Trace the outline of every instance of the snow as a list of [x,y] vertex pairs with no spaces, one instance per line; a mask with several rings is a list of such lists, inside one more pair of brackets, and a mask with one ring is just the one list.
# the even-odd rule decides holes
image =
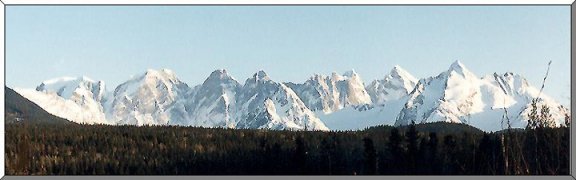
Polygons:
[[455,61],[447,70],[435,76],[419,80],[399,66],[394,66],[384,77],[365,84],[356,71],[352,70],[341,75],[337,73],[326,75],[315,74],[303,83],[280,83],[273,81],[263,69],[257,72],[242,85],[224,69],[214,70],[203,83],[192,88],[179,80],[174,72],[168,69],[155,70],[149,69],[139,76],[131,78],[114,89],[113,93],[106,91],[104,82],[93,80],[87,77],[66,77],[51,79],[43,82],[35,89],[16,88],[17,92],[34,102],[50,113],[80,123],[95,124],[174,125],[234,128],[254,128],[304,130],[358,130],[377,125],[404,125],[414,121],[418,123],[443,121],[468,124],[486,131],[497,131],[508,125],[502,123],[505,107],[512,127],[525,127],[532,99],[540,97],[539,105],[548,105],[557,125],[563,124],[564,113],[569,113],[569,109],[561,106],[549,96],[540,93],[539,88],[532,87],[521,75],[508,72],[503,74],[494,73],[479,78],[465,67],[460,61]]
[[318,118],[322,120],[330,130],[361,130],[372,126],[383,125],[394,125],[397,115],[403,107],[406,100],[404,97],[404,100],[400,100],[391,102],[383,106],[375,106],[374,108],[364,111],[360,111],[352,107],[348,107],[336,112],[328,114],[317,112]]
[[[532,99],[536,98],[540,92],[535,88],[530,87],[526,80],[520,76],[509,73],[501,75],[496,74],[479,79],[462,64],[457,61],[451,65],[448,70],[433,78],[424,79],[419,82],[414,92],[410,93],[410,98],[406,105],[399,115],[398,120],[394,125],[399,125],[408,124],[412,119],[418,123],[442,121],[460,123],[466,123],[486,131],[494,131],[501,130],[503,126],[502,121],[505,107],[508,112],[508,117],[513,128],[521,128],[525,127],[527,119],[527,107]],[[563,114],[568,111],[545,95],[541,95],[542,99],[542,104],[546,104],[551,107],[551,114],[559,126],[563,118]]]
[[111,124],[106,119],[102,110],[100,106],[97,106],[93,103],[89,103],[79,104],[72,100],[64,98],[60,96],[53,92],[41,92],[31,89],[14,88],[14,90],[23,96],[36,104],[41,107],[49,113],[72,121],[77,123],[88,124]]
[[366,87],[367,92],[370,96],[373,104],[378,105],[382,105],[389,101],[394,101],[406,96],[413,90],[416,83],[418,80],[399,66],[394,66],[394,67],[384,79],[378,80],[374,80],[371,84]]

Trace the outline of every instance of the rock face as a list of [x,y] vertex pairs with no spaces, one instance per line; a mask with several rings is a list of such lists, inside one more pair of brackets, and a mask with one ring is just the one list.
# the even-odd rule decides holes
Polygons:
[[[445,71],[436,76],[418,80],[397,65],[382,79],[375,80],[366,85],[354,70],[341,74],[333,73],[329,76],[315,74],[303,83],[282,83],[273,81],[264,70],[257,72],[241,84],[223,69],[213,71],[202,84],[192,87],[179,80],[171,70],[148,70],[144,73],[121,84],[111,92],[106,91],[104,82],[92,80],[86,77],[71,78],[67,77],[42,82],[36,89],[16,89],[17,92],[52,114],[78,123],[97,124],[172,125],[233,128],[306,130],[356,130],[377,125],[405,125],[412,122],[421,123],[441,121],[469,124],[486,131],[496,131],[508,126],[508,120],[512,127],[526,127],[531,99],[538,99],[538,104],[549,106],[552,117],[558,126],[563,123],[564,116],[569,110],[534,88],[521,76],[513,73],[493,74],[479,78],[465,67],[461,62],[456,61]],[[503,124],[504,109],[507,115]]]

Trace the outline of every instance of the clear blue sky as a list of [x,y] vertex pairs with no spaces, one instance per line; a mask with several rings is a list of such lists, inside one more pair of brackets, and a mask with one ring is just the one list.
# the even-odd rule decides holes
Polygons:
[[263,69],[276,81],[304,82],[314,73],[326,74],[354,69],[359,73],[366,83],[384,76],[395,65],[399,65],[417,77],[422,78],[436,75],[446,70],[453,61],[460,60],[473,72],[479,76],[495,72],[502,73],[510,71],[524,75],[532,85],[540,86],[548,60],[553,61],[545,92],[565,104],[569,104],[570,82],[570,31],[569,6],[382,6],[371,7],[351,6],[259,6],[255,7],[241,6],[221,7],[199,6],[64,6],[60,7],[54,6],[7,6],[6,11],[6,86],[33,88],[46,79],[64,76],[76,76],[85,75],[97,80],[103,80],[109,85],[107,89],[111,91],[120,83],[148,69],[168,68],[174,70],[181,80],[190,85],[200,84],[215,69],[225,68],[242,83],[258,70]]

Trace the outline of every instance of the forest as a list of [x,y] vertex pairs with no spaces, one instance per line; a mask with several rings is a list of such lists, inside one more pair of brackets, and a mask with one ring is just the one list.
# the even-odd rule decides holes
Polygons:
[[[439,122],[396,127],[388,126],[377,126],[358,131],[284,131],[260,129],[234,129],[187,127],[180,126],[86,125],[78,124],[53,116],[6,87],[5,134],[5,175],[569,175],[570,118],[567,114],[562,127],[553,127],[548,107],[536,108],[536,102],[532,104],[527,127],[522,129],[504,127],[502,131],[487,133],[465,124]],[[509,124],[509,120],[502,118],[503,124]]]
[[101,125],[57,124],[21,122],[6,124],[6,151],[5,158],[7,175],[528,175],[569,175],[569,125],[557,128],[544,127],[541,123],[534,122],[525,129],[509,129],[497,132],[486,133],[465,124],[447,123],[414,124],[402,127],[380,126],[358,131],[325,132],[319,131],[286,131],[187,127],[171,126],[146,126],[140,127],[128,125],[117,126]]

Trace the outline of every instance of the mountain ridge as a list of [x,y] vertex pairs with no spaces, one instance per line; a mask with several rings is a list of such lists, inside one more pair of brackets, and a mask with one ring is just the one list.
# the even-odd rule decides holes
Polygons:
[[[226,69],[218,69],[212,72],[202,84],[191,87],[179,80],[173,71],[166,69],[157,70],[149,69],[144,73],[125,82],[116,87],[113,92],[104,91],[104,81],[96,81],[84,76],[77,78],[59,78],[42,82],[35,90],[16,88],[19,93],[54,114],[80,123],[177,125],[211,127],[264,129],[319,130],[353,130],[380,125],[405,125],[411,122],[424,123],[441,121],[468,124],[486,131],[497,131],[502,126],[496,122],[503,113],[502,109],[506,106],[511,114],[519,114],[511,119],[515,127],[525,126],[526,114],[529,110],[529,100],[534,99],[538,90],[528,84],[525,78],[517,74],[507,72],[503,74],[496,73],[479,78],[459,61],[454,61],[447,70],[432,77],[417,79],[399,66],[394,66],[384,77],[365,84],[358,73],[352,70],[341,75],[337,73],[326,75],[314,74],[304,83],[276,82],[263,70],[257,72],[242,84],[230,75]],[[570,111],[544,94],[538,104],[551,106],[552,117],[560,124],[564,114]],[[76,112],[84,116],[71,116],[65,112]],[[58,82],[80,82],[78,83],[60,83],[57,87]]]

